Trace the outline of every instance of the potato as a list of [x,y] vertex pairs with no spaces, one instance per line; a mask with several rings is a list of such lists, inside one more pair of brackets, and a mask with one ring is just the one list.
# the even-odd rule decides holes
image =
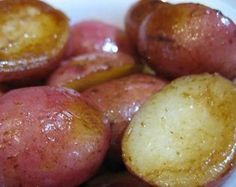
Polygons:
[[32,87],[13,90],[0,97],[0,122],[1,126],[0,131],[0,182],[1,186],[48,186],[52,187],[65,186],[77,186],[93,175],[100,165],[108,148],[110,136],[110,128],[102,122],[100,113],[85,103],[82,99],[79,94],[71,90],[47,87]]
[[148,184],[142,181],[136,177],[125,171],[123,172],[114,173],[108,172],[94,178],[84,185],[82,186],[85,187],[150,187]]
[[162,187],[163,186],[185,187],[206,186],[209,184],[217,184],[232,168],[235,164],[235,149],[236,141],[235,137],[236,127],[236,88],[233,83],[217,74],[212,75],[208,74],[201,74],[182,77],[172,82],[145,102],[138,112],[134,116],[130,124],[124,134],[122,141],[122,150],[124,162],[129,170],[147,182],[154,186]]
[[170,78],[174,78],[182,75],[195,74],[207,72],[212,73],[217,72],[230,79],[236,77],[236,58],[235,54],[236,48],[236,25],[228,18],[223,15],[218,11],[199,4],[186,3],[173,5],[167,4],[161,4],[154,10],[152,14],[145,19],[140,26],[139,39],[139,49],[140,53],[157,72]]
[[166,83],[163,79],[157,78],[153,76],[142,74],[137,74],[110,81],[92,87],[82,92],[82,96],[93,106],[103,113],[104,116],[108,121],[111,125],[112,131],[112,137],[111,144],[108,157],[112,164],[115,168],[122,163],[121,156],[121,139],[124,131],[133,116],[139,109],[142,104],[148,98],[153,94],[159,91]]
[[125,17],[125,29],[133,44],[136,45],[138,40],[138,38],[139,28],[141,24],[145,17],[149,15],[160,3],[164,3],[162,1],[158,0],[140,0],[134,3],[129,9]]
[[15,81],[24,79],[43,78],[57,66],[58,60],[62,57],[65,45],[69,36],[68,20],[64,14],[41,1],[21,0],[2,0],[0,3],[0,73],[0,82],[4,82]]
[[62,64],[62,66],[55,72],[51,76],[48,82],[49,85],[54,86],[61,86],[75,89],[81,91],[94,85],[100,83],[116,78],[118,78],[130,74],[141,71],[141,65],[137,64],[134,59],[130,56],[123,53],[106,53],[99,52],[95,53],[90,53],[78,56],[68,60]]
[[123,52],[129,54],[134,54],[134,50],[132,45],[131,44],[127,35],[124,31],[114,26],[100,21],[92,20],[89,20],[85,21],[79,22],[71,27],[70,32],[70,39],[69,39],[67,51],[66,56],[68,58],[72,56],[76,56],[80,54],[82,54],[94,52],[107,52],[112,53]]

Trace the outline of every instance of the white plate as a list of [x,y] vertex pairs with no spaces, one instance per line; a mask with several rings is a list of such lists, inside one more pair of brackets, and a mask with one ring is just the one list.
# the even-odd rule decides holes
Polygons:
[[[70,19],[71,24],[82,20],[91,19],[96,19],[104,21],[111,24],[116,25],[122,28],[124,27],[124,18],[125,14],[130,6],[132,4],[138,0],[43,0],[51,4],[57,8],[65,12]],[[223,12],[223,14],[231,18],[236,24],[236,0],[162,0],[174,3],[183,2],[198,2],[219,10]],[[236,187],[236,172],[234,172],[227,182],[222,187]]]

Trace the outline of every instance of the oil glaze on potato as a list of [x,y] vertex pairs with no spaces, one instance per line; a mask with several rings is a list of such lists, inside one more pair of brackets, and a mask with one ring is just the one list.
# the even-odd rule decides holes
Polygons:
[[139,109],[142,104],[153,94],[159,91],[167,83],[163,79],[157,78],[153,76],[142,74],[137,74],[131,75],[121,78],[106,82],[92,87],[81,93],[89,103],[103,113],[104,117],[108,119],[108,121],[111,125],[112,131],[112,137],[111,144],[109,152],[109,159],[113,161],[114,166],[120,164],[121,160],[121,139],[124,131],[133,116]]
[[75,89],[81,91],[92,86],[112,79],[117,78],[137,72],[141,70],[141,65],[137,64],[134,58],[124,53],[104,53],[99,52],[95,53],[90,53],[78,56],[68,60],[61,65],[51,76],[48,82],[49,85],[54,86],[61,86]]
[[145,18],[147,16],[161,3],[163,3],[162,1],[156,0],[138,0],[134,5],[130,7],[126,15],[125,20],[125,27],[126,31],[133,43],[134,44],[136,45],[137,44],[138,38],[139,28],[142,22]]
[[93,174],[100,165],[103,159],[109,144],[109,129],[102,123],[100,114],[84,102],[77,93],[70,90],[46,87],[33,87],[29,88],[24,88],[12,91],[0,97],[0,161],[0,182],[1,186],[52,186],[76,186],[88,179]]
[[94,52],[106,52],[113,53],[122,52],[130,54],[133,54],[133,49],[128,37],[126,33],[122,30],[112,25],[108,24],[104,22],[93,20],[89,20],[85,21],[79,22],[71,27],[70,36],[67,52],[67,57],[76,56],[80,54],[82,54]]
[[151,66],[159,73],[161,73],[171,78],[190,74],[207,72],[212,73],[217,72],[226,77],[231,79],[236,77],[236,25],[228,18],[224,16],[218,11],[214,10],[202,5],[189,3],[187,4],[179,4],[175,5],[165,4],[161,4],[154,10],[152,14],[145,19],[140,27],[139,38],[139,50],[142,56],[146,58]]
[[66,17],[63,13],[40,1],[22,0],[4,0],[0,2],[0,82],[6,82],[33,78],[42,78],[54,69],[57,64],[58,60],[62,57],[65,45],[67,41],[69,29],[68,26],[68,21]]
[[151,97],[135,115],[125,133],[122,142],[123,159],[130,171],[154,186],[161,186],[191,187],[207,185],[211,182],[217,183],[231,168],[235,163],[235,150],[236,141],[235,137],[236,127],[236,88],[234,84],[221,76],[217,75],[201,74],[203,75],[193,75],[180,78],[169,84],[158,93]]

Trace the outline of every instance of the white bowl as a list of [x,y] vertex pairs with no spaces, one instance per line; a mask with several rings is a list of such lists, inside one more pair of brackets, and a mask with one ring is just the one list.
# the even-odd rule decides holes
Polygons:
[[[65,12],[70,19],[70,23],[72,24],[79,21],[89,19],[96,19],[101,20],[114,25],[118,26],[122,28],[124,27],[124,18],[125,14],[130,6],[132,4],[138,0],[44,0],[44,1]],[[236,0],[162,0],[167,1],[172,3],[187,2],[196,2],[204,4],[212,8],[217,9],[223,12],[223,14],[231,18],[236,24]],[[236,170],[223,186],[224,187],[236,187]]]

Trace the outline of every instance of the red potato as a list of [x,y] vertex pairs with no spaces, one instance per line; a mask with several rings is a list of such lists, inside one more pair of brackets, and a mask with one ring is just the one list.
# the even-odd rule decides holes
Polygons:
[[98,52],[96,53],[91,53],[78,56],[68,60],[57,69],[51,76],[48,82],[49,85],[54,86],[61,86],[76,89],[77,91],[81,91],[92,86],[112,79],[117,78],[137,72],[141,70],[141,65],[136,63],[134,59],[130,56],[126,54],[122,53],[114,53],[116,54]]
[[65,45],[68,39],[69,32],[68,21],[67,17],[61,12],[48,5],[41,1],[21,0],[4,0],[0,2],[0,75],[0,82],[21,81],[25,79],[29,80],[43,78],[55,68],[63,55]]
[[134,54],[134,51],[132,46],[126,33],[122,30],[112,25],[99,21],[94,20],[91,20],[87,21],[79,22],[71,27],[70,37],[68,45],[68,48],[66,57],[76,56],[80,54],[82,54],[94,52],[107,52],[112,53],[123,52],[129,54]]
[[133,116],[139,109],[142,104],[153,94],[159,91],[166,83],[163,79],[157,78],[153,76],[142,74],[136,74],[132,75],[118,79],[106,82],[90,88],[81,93],[87,101],[93,106],[94,106],[100,111],[101,111],[110,124],[112,129],[112,137],[111,144],[108,157],[115,165],[119,165],[121,162],[121,146],[120,144],[123,133],[125,129],[128,125]]
[[11,91],[0,97],[0,161],[0,182],[1,186],[48,186],[53,187],[64,186],[68,187],[77,186],[86,180],[94,174],[102,162],[109,145],[110,128],[101,122],[101,114],[83,101],[78,93],[71,90],[47,87],[38,87],[24,88]]
[[149,65],[153,67],[157,73],[161,73],[167,77],[173,78],[184,75],[201,73],[206,72],[212,73],[217,72],[230,79],[234,78],[236,75],[236,25],[228,18],[222,15],[220,12],[199,4],[194,4],[188,3],[186,4],[178,4],[174,5],[166,4],[161,4],[154,10],[152,14],[145,19],[140,27],[139,38],[139,50],[141,55],[146,58]]
[[86,183],[83,187],[150,187],[150,185],[149,185],[143,181],[142,181],[138,178],[125,171],[126,172],[112,173],[106,173],[96,177]]
[[158,7],[160,3],[164,3],[162,1],[158,0],[138,0],[134,5],[130,7],[126,15],[125,20],[125,29],[133,44],[136,45],[137,45],[138,38],[139,28],[142,22],[145,18],[147,16],[157,7]]

